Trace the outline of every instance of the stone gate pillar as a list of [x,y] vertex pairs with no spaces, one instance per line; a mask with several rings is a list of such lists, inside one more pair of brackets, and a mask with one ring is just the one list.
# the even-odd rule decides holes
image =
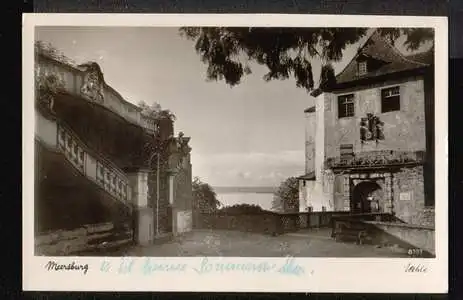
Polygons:
[[150,244],[153,240],[155,234],[154,229],[154,220],[153,209],[149,206],[148,191],[148,179],[149,171],[147,170],[140,169],[135,172],[128,174],[128,176],[132,191],[133,219],[134,235],[134,239],[137,244],[144,245]]
[[177,210],[175,200],[175,178],[176,172],[170,170],[169,175],[168,185],[169,193],[169,204],[171,208],[172,220],[171,218],[172,226],[172,232],[175,236],[176,235],[178,230],[177,227]]

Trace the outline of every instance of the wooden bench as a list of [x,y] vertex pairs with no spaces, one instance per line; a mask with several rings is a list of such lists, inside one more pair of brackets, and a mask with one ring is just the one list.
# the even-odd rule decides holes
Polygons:
[[354,221],[346,220],[340,221],[342,220],[335,220],[333,226],[332,236],[336,241],[340,241],[344,239],[351,239],[355,240],[357,244],[363,244],[365,240],[369,240],[369,235],[366,226],[360,223]]

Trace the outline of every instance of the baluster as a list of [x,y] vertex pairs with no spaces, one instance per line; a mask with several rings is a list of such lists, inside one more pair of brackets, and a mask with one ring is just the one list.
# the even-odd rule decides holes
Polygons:
[[79,158],[79,162],[82,168],[84,168],[85,163],[84,162],[85,154],[83,149],[80,149]]
[[117,175],[113,173],[112,178],[111,186],[111,190],[114,195],[117,195],[116,189]]
[[123,199],[126,200],[127,200],[127,187],[128,185],[124,183],[123,182],[122,189]]
[[66,152],[69,156],[72,150],[72,146],[73,142],[72,137],[70,134],[67,134],[67,141]]
[[74,141],[73,148],[73,152],[71,153],[72,157],[73,160],[76,165],[78,166],[78,157],[79,147],[76,141]]
[[104,185],[105,189],[109,192],[109,185],[110,175],[109,170],[105,170],[106,176],[105,175]]
[[64,151],[66,147],[66,133],[62,127],[57,127],[59,128],[58,133],[59,139],[59,147]]
[[105,185],[104,184],[104,169],[102,164],[98,162],[97,163],[97,179],[98,183]]

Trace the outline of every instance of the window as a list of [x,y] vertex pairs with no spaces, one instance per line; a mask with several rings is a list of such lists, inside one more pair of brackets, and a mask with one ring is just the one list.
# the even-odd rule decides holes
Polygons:
[[360,61],[362,62],[358,62],[358,75],[361,76],[366,74],[367,72],[367,62],[365,61]]
[[339,118],[347,117],[351,117],[354,116],[355,112],[354,105],[354,94],[350,94],[348,95],[343,95],[338,97],[338,114]]
[[392,111],[396,111],[400,110],[400,90],[399,86],[395,86],[397,87],[387,88],[382,90],[381,93],[381,101],[382,113],[384,113]]
[[346,162],[352,160],[354,156],[353,145],[354,144],[341,144],[340,149],[340,157],[343,162]]

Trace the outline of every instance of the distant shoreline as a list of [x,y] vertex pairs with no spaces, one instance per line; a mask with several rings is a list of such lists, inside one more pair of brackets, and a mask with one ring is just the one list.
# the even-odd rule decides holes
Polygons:
[[276,192],[278,188],[276,187],[213,187],[214,191],[218,194],[222,194],[241,193],[266,193],[264,194],[272,193]]

